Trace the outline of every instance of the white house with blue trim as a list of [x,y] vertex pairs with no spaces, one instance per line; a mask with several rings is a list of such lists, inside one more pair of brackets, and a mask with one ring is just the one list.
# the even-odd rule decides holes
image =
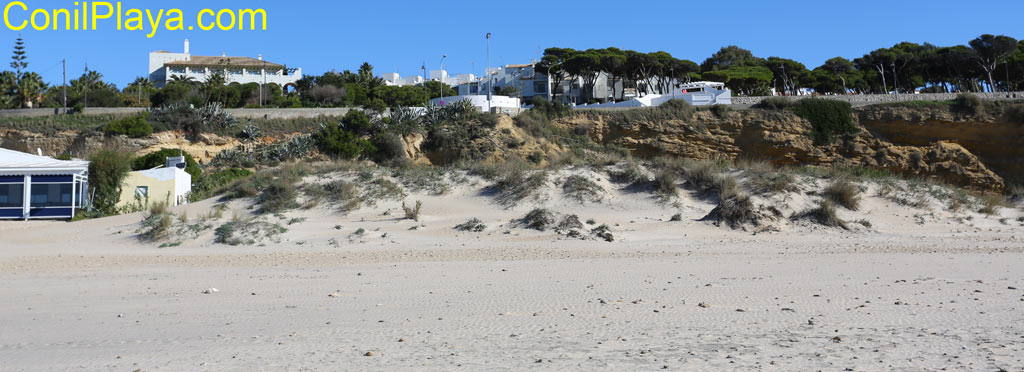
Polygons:
[[0,148],[0,219],[69,219],[75,216],[76,210],[81,209],[86,199],[84,194],[88,188],[88,161],[76,160],[67,161]]

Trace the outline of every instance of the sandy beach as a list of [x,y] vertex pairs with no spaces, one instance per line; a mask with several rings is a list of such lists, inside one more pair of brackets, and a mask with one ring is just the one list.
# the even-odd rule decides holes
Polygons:
[[[408,200],[423,200],[424,214],[419,222],[393,216],[398,201],[384,201],[343,216],[328,208],[297,210],[262,218],[289,222],[287,232],[261,244],[234,246],[213,243],[212,230],[177,247],[160,248],[137,238],[141,213],[81,222],[6,222],[0,225],[0,297],[0,355],[5,371],[137,371],[504,370],[802,370],[851,371],[1014,370],[1024,364],[1024,276],[1024,231],[1016,220],[1020,210],[1005,208],[996,215],[915,211],[877,197],[865,197],[860,212],[841,211],[845,219],[869,218],[873,227],[850,231],[796,224],[776,230],[759,232],[727,229],[697,220],[715,206],[684,193],[675,206],[611,188],[602,203],[574,203],[553,193],[542,202],[554,210],[612,226],[616,240],[578,239],[516,227],[516,222],[534,203],[499,209],[473,185],[464,185],[445,195],[411,194]],[[194,218],[212,210],[212,199],[173,210]],[[451,228],[475,216],[488,226],[483,232],[461,232]],[[249,213],[248,201],[228,203],[227,215]],[[678,211],[682,221],[669,220]]]

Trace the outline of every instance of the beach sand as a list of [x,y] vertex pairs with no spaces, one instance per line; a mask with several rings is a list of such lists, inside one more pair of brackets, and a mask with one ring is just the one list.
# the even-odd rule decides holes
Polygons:
[[[279,240],[238,247],[212,243],[212,230],[177,247],[160,248],[136,239],[141,213],[73,223],[32,221],[0,223],[0,371],[93,371],[576,370],[689,370],[844,371],[1020,370],[1024,359],[1024,228],[1015,222],[1019,210],[1005,209],[995,216],[918,211],[869,197],[859,212],[841,211],[845,219],[870,218],[874,228],[849,231],[798,225],[770,232],[732,230],[697,221],[715,205],[683,195],[675,207],[642,196],[611,192],[604,202],[579,205],[554,197],[545,202],[551,209],[612,226],[616,241],[569,239],[561,235],[518,228],[514,221],[533,207],[500,208],[466,186],[442,196],[419,194],[406,199],[425,202],[421,222],[397,218],[399,203],[393,200],[343,216],[328,208],[292,211],[270,218],[292,223]],[[454,231],[452,226],[479,217],[489,228],[479,233]],[[213,200],[174,209],[195,218],[209,212]],[[248,212],[246,201],[235,201],[220,222]],[[681,222],[668,221],[675,212],[684,215]]]

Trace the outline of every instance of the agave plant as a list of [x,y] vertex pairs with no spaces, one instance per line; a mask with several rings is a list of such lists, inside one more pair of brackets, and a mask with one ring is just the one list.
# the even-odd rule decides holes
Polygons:
[[262,132],[260,128],[254,125],[247,125],[241,132],[239,136],[242,139],[249,142],[255,141],[257,139],[262,136]]
[[235,126],[238,122],[236,118],[225,111],[221,103],[217,102],[213,102],[203,107],[198,109],[199,115],[206,126],[221,129],[229,129]]

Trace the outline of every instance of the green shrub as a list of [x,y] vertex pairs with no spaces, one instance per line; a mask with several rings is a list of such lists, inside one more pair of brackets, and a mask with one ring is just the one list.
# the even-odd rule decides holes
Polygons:
[[103,150],[90,157],[89,172],[89,185],[94,194],[92,201],[93,207],[101,213],[107,215],[114,214],[121,195],[122,182],[131,170],[131,161],[129,155],[111,150]]
[[536,113],[549,120],[555,119],[569,115],[572,111],[572,107],[561,102],[562,101],[551,102],[540,96],[534,96],[532,103],[533,106],[530,112]]
[[737,193],[721,200],[718,206],[711,211],[708,215],[701,219],[703,221],[711,221],[718,225],[723,223],[733,229],[737,229],[749,224],[756,226],[760,223],[757,218],[753,204],[749,196]]
[[656,107],[648,107],[609,111],[603,110],[590,110],[584,111],[589,118],[596,119],[603,117],[611,126],[622,128],[629,128],[634,126],[638,122],[644,122],[659,123],[671,120],[689,122],[695,111],[694,107],[684,100],[680,99],[672,99]]
[[282,178],[275,178],[261,193],[259,203],[261,207],[261,213],[267,214],[270,213],[278,213],[297,206],[296,200],[297,194],[296,188],[291,179]]
[[382,133],[375,136],[372,144],[377,150],[374,156],[376,161],[384,163],[401,164],[409,160],[406,156],[406,148],[405,143],[401,135],[394,133]]
[[173,224],[171,216],[167,209],[168,204],[165,202],[156,202],[151,205],[149,213],[144,219],[142,223],[143,231],[139,236],[140,240],[152,242],[160,240],[167,236]]
[[632,160],[628,160],[627,162],[621,163],[618,170],[613,170],[609,171],[610,178],[613,182],[626,184],[632,187],[643,188],[648,187],[652,180],[646,171],[636,162]]
[[372,153],[376,152],[375,146],[366,139],[361,137],[355,133],[346,129],[341,126],[332,124],[322,125],[320,130],[314,135],[314,139],[320,151],[328,155],[344,159],[355,159],[365,153]]
[[362,204],[360,200],[362,196],[359,189],[354,183],[344,180],[336,180],[334,181],[322,184],[314,183],[303,186],[302,190],[308,199],[307,206],[312,207],[324,200],[332,204],[338,204],[340,209],[344,212],[348,212],[356,209]]
[[594,201],[600,201],[603,190],[600,185],[585,177],[578,175],[572,175],[567,177],[562,186],[564,193],[579,202]]
[[574,214],[562,217],[562,219],[557,225],[555,229],[560,232],[565,232],[573,230],[582,229],[583,225],[578,216]]
[[1007,109],[1006,114],[1010,121],[1014,123],[1024,125],[1024,104],[1016,104]]
[[185,171],[191,175],[191,179],[192,184],[196,184],[200,181],[202,173],[197,162],[190,154],[179,149],[172,149],[164,148],[160,150],[140,157],[132,161],[132,170],[138,171],[150,169],[159,167],[163,167],[166,163],[167,158],[172,157],[176,157],[182,154],[185,156],[186,167]]
[[751,107],[762,109],[781,111],[791,108],[794,104],[794,102],[788,98],[782,97],[772,96],[774,97],[767,97]]
[[662,197],[669,198],[674,197],[678,195],[678,188],[677,184],[678,180],[678,174],[674,171],[670,169],[662,169],[656,174],[654,181],[658,192]]
[[548,172],[540,171],[529,174],[525,171],[512,171],[501,178],[491,186],[491,191],[496,194],[499,202],[506,206],[511,206],[528,197],[543,187],[547,181]]
[[803,219],[807,219],[824,226],[833,227],[839,227],[844,229],[848,229],[846,222],[839,218],[836,213],[836,209],[830,201],[826,199],[822,199],[816,208],[811,209],[794,216],[795,220]]
[[802,99],[795,105],[794,110],[799,116],[809,121],[812,125],[812,131],[811,136],[815,143],[819,145],[833,143],[837,135],[857,133],[858,129],[853,123],[852,106],[847,102],[815,98]]
[[472,218],[466,222],[458,225],[453,228],[458,231],[471,232],[482,232],[487,228],[482,221],[477,218]]
[[189,195],[189,200],[193,202],[205,199],[216,195],[225,191],[232,184],[251,176],[253,172],[249,170],[240,168],[230,168],[208,173],[200,178],[199,182],[193,187],[192,191]]
[[985,113],[985,105],[983,100],[976,95],[969,93],[961,93],[955,98],[953,106],[956,110],[974,115],[980,115]]
[[342,117],[341,122],[342,128],[348,131],[356,133],[361,135],[369,133],[372,128],[369,117],[361,110],[351,110]]
[[138,115],[115,120],[103,126],[102,131],[108,134],[121,135],[125,135],[132,138],[138,138],[146,136],[152,133],[153,129],[146,119],[146,115]]
[[214,232],[215,236],[215,243],[235,246],[243,244],[242,240],[234,236],[236,231],[243,222],[239,220],[233,220],[222,225],[216,228]]
[[729,106],[720,104],[716,104],[711,106],[710,105],[710,110],[716,117],[721,118],[726,117],[731,110]]
[[521,221],[527,228],[540,231],[545,231],[555,223],[555,217],[553,213],[546,209],[538,208],[530,211],[527,215],[523,217]]
[[225,111],[220,103],[211,103],[205,106],[197,107],[187,103],[180,102],[161,106],[150,111],[149,118],[154,125],[154,129],[159,131],[170,130],[181,130],[191,137],[196,138],[203,133],[212,131],[224,134],[237,124],[237,119]]

